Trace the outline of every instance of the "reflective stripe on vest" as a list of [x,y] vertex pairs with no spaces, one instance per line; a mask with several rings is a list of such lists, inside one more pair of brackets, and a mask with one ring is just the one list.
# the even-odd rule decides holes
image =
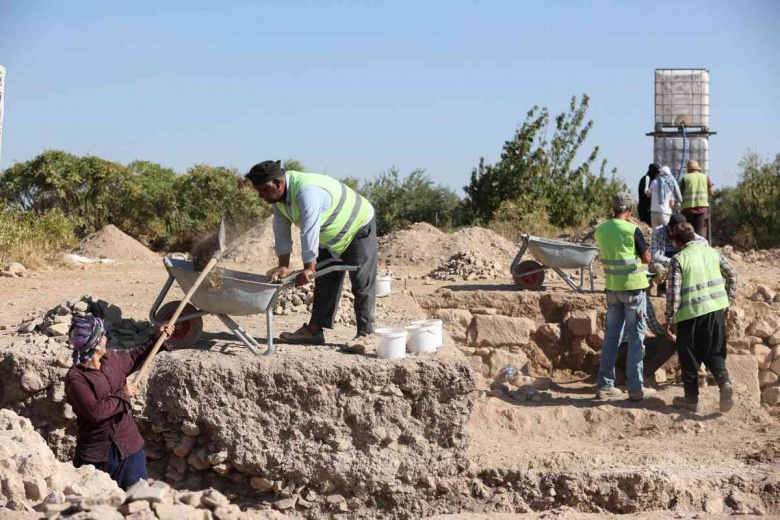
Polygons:
[[618,275],[627,275],[639,271],[640,263],[635,257],[634,259],[618,260],[603,260],[604,270],[605,274]]
[[611,219],[601,224],[596,231],[596,237],[600,250],[605,275],[606,289],[616,291],[643,289],[648,287],[648,281],[642,269],[642,265],[636,254],[634,236],[637,226],[620,219]]
[[331,195],[331,205],[321,214],[320,235],[320,246],[340,254],[347,248],[369,215],[371,206],[369,202],[346,185],[330,177],[325,175],[291,171],[287,171],[288,191],[288,198],[290,204],[280,202],[276,204],[281,213],[290,221],[300,227],[300,213],[298,205],[298,194],[304,186],[313,184],[326,190]]
[[683,209],[698,207],[709,207],[709,198],[707,176],[699,172],[685,174],[683,177],[684,184],[683,203]]
[[720,258],[718,252],[706,245],[689,244],[674,257],[679,263],[682,275],[680,294],[681,298],[679,307],[674,316],[675,323],[688,320],[723,309],[727,308],[729,304],[728,296],[720,270]]

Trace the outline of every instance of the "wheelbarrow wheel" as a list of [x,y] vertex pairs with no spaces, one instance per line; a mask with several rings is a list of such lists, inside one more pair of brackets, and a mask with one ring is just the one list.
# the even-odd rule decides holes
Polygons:
[[[194,346],[203,331],[203,323],[202,316],[185,321],[176,324],[174,334],[167,340],[174,348]],[[181,301],[171,301],[162,306],[155,315],[155,323],[160,324],[165,324],[172,317]],[[181,314],[185,315],[191,313],[197,312],[197,309],[188,303]]]
[[545,274],[544,270],[534,273],[525,275],[522,273],[526,273],[542,269],[543,266],[538,262],[531,260],[527,260],[521,262],[515,266],[512,273],[514,282],[517,288],[531,290],[540,290],[544,282]]

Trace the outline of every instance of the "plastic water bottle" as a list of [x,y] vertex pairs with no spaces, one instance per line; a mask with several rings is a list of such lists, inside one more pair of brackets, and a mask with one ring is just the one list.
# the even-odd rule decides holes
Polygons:
[[508,364],[504,367],[503,372],[506,380],[508,381],[512,379],[516,376],[517,373],[515,368],[512,364]]

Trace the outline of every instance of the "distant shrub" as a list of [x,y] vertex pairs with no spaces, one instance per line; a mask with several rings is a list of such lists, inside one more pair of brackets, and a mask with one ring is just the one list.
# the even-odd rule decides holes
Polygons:
[[21,263],[27,267],[33,267],[41,264],[47,256],[67,247],[75,246],[77,242],[73,230],[73,223],[60,210],[54,210],[40,217],[31,212],[7,208],[0,208],[0,264],[6,264],[13,261]]

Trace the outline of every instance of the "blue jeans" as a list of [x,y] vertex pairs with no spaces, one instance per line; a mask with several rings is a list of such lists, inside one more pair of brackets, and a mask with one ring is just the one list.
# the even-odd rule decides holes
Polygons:
[[646,331],[646,294],[644,290],[619,291],[606,290],[607,310],[605,338],[601,352],[598,382],[598,389],[610,389],[614,387],[615,369],[621,332],[625,334],[628,344],[628,348],[626,364],[626,376],[628,389],[630,393],[642,391],[643,385],[643,341]]

